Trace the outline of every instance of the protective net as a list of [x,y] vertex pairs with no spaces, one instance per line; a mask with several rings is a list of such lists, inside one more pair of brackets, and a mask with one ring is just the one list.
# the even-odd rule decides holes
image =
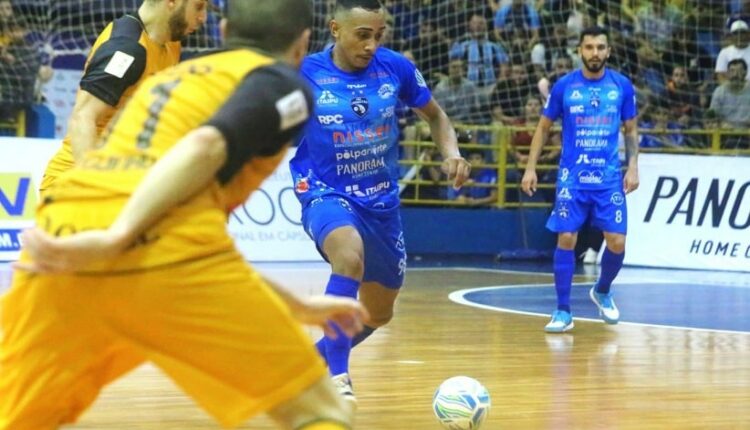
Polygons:
[[[0,106],[11,107],[24,106],[33,101],[38,92],[38,83],[51,77],[51,70],[43,66],[51,65],[56,58],[63,56],[85,56],[98,35],[110,21],[126,13],[134,13],[144,0],[0,0],[0,44],[2,48],[0,75]],[[207,21],[202,28],[189,36],[183,43],[186,55],[219,46],[219,12],[225,0],[214,0],[209,10]]]
[[[721,126],[738,129],[750,127],[750,113],[745,92],[719,88],[733,75],[729,62],[742,57],[750,63],[748,20],[750,0],[385,0],[389,29],[384,45],[410,56],[427,78],[436,98],[456,123],[487,125],[524,125],[535,121],[536,99],[543,101],[555,81],[564,73],[581,65],[576,50],[580,29],[597,23],[610,30],[612,51],[608,65],[630,76],[637,88],[642,127],[684,129]],[[0,0],[0,105],[22,106],[33,100],[39,80],[48,78],[49,72],[43,67],[62,55],[86,54],[96,37],[109,21],[138,7],[142,0]],[[215,0],[206,25],[185,41],[186,51],[197,51],[219,45],[217,12],[227,0]],[[330,41],[327,25],[336,0],[312,0],[315,12],[311,50],[320,50]],[[664,134],[646,140],[645,146],[706,146],[709,142],[706,138]],[[488,139],[486,133],[474,132],[473,143]]]

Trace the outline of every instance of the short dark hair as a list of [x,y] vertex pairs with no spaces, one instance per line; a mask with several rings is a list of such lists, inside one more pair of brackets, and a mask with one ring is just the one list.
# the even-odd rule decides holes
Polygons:
[[378,0],[337,0],[336,5],[334,11],[334,15],[342,11],[349,11],[355,8],[360,8],[371,11],[375,11],[379,10],[383,7],[382,3]]
[[607,38],[607,43],[609,44],[610,37],[608,32],[605,28],[598,26],[592,26],[583,30],[580,34],[579,41],[579,45],[581,44],[585,36],[590,36],[594,37],[598,36],[603,35]]
[[727,68],[728,68],[735,64],[741,64],[744,70],[747,72],[748,68],[747,62],[742,58],[737,58],[732,60],[728,62]]
[[246,46],[255,47],[273,53],[283,52],[307,29],[311,27],[313,15],[310,0],[235,0],[228,2],[227,11],[227,32],[225,44],[229,47],[238,46]]

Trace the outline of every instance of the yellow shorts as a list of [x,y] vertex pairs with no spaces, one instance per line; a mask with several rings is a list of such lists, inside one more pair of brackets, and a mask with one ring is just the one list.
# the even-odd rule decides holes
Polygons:
[[42,191],[46,190],[51,187],[52,183],[64,172],[71,169],[75,164],[72,152],[69,146],[63,145],[58,151],[50,160],[45,170],[40,189]]
[[224,426],[235,426],[257,413],[268,410],[298,395],[325,375],[326,371],[310,340],[282,301],[235,250],[191,261],[130,273],[51,276],[15,272],[11,288],[0,303],[0,331],[3,335],[0,351],[0,425],[1,430],[44,430],[75,421],[95,399],[102,387],[147,360],[152,361]]

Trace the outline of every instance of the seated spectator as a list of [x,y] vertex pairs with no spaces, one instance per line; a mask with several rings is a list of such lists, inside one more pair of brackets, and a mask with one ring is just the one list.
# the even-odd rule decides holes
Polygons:
[[663,97],[666,91],[666,84],[664,78],[661,59],[660,55],[648,39],[642,35],[639,38],[639,47],[637,50],[637,55],[639,66],[639,70],[638,74],[642,77],[646,85],[655,97]]
[[679,9],[663,0],[652,0],[645,3],[637,10],[636,15],[642,31],[651,42],[657,50],[662,51],[667,45],[672,33],[674,27],[680,25],[682,21],[682,15]]
[[[401,194],[401,199],[432,200],[446,200],[446,191],[444,186],[440,185],[440,181],[447,180],[441,171],[439,165],[425,165],[422,163],[440,163],[442,159],[436,147],[422,148],[420,155],[417,156],[418,165],[414,165],[408,169],[406,174],[402,177],[406,180],[416,180],[424,182],[418,185],[408,184]],[[434,207],[434,203],[426,205]]]
[[[721,50],[716,60],[715,71],[720,83],[723,83],[727,78],[728,67],[731,60],[740,58],[744,60],[746,64],[750,64],[750,28],[746,22],[742,20],[736,20],[731,24],[730,31],[734,42]],[[750,81],[750,70],[744,78]]]
[[551,25],[566,25],[571,15],[575,9],[575,0],[544,0],[537,3],[542,3],[538,10],[543,23],[543,29]]
[[747,62],[743,59],[734,59],[729,62],[726,81],[714,90],[711,100],[710,108],[715,111],[727,126],[737,129],[741,128],[743,129],[750,128],[750,85],[745,79],[748,69]]
[[[651,105],[641,117],[638,124],[641,129],[666,130],[683,130],[683,126],[671,118],[670,111],[662,101]],[[676,148],[685,146],[685,135],[681,133],[671,134],[653,134],[643,131],[640,135],[640,148]]]
[[426,78],[430,87],[434,87],[448,72],[447,67],[449,59],[449,46],[447,41],[437,29],[432,21],[423,20],[420,24],[417,38],[413,39],[407,43],[407,50],[411,51],[413,55],[418,68]]
[[[610,56],[608,60],[609,66],[618,71],[633,79],[638,73],[639,64],[638,43],[633,43],[632,38],[628,39],[621,33],[614,32],[610,34],[611,39],[609,45],[611,49]],[[654,50],[652,55],[643,60],[648,60],[650,64],[657,65],[656,71],[660,73],[661,68],[658,66],[661,62],[657,54]]]
[[537,85],[539,92],[543,99],[547,98],[553,85],[563,76],[573,70],[573,64],[570,58],[563,56],[556,59],[551,73],[548,76],[541,78]]
[[494,19],[494,31],[496,40],[508,46],[511,40],[511,37],[514,32],[520,33],[525,41],[527,50],[530,50],[540,39],[540,35],[539,31],[541,25],[540,18],[534,6],[534,0],[513,0],[511,4],[498,9]]
[[433,96],[453,122],[458,123],[470,124],[475,122],[474,119],[480,109],[480,103],[479,94],[476,85],[471,81],[463,76],[465,73],[463,60],[455,59],[449,63],[449,73],[448,77],[443,79],[435,88],[433,92]]
[[500,122],[507,124],[511,124],[524,115],[524,104],[528,95],[538,95],[537,83],[529,76],[526,65],[520,64],[512,64],[510,79],[498,82],[489,97],[489,106],[494,120]]
[[[451,48],[450,59],[463,59],[467,66],[467,77],[479,87],[483,88],[493,85],[497,80],[495,72],[497,68],[503,69],[508,63],[508,56],[505,50],[498,44],[488,39],[487,26],[486,20],[480,15],[475,14],[469,19],[469,33],[463,41],[456,42]],[[505,74],[501,69],[500,75]]]
[[471,16],[476,15],[483,17],[490,27],[490,34],[492,21],[497,6],[495,0],[411,0],[410,1],[420,1],[420,10],[421,20],[428,20],[434,22],[441,35],[448,39],[450,45],[466,35],[467,31],[467,24],[469,23]]
[[531,62],[537,71],[537,74],[541,72],[540,79],[544,79],[544,76],[548,76],[550,72],[554,72],[555,64],[559,58],[566,58],[571,61],[571,68],[575,55],[571,56],[568,44],[567,27],[565,24],[557,24],[549,31],[543,39],[543,43],[539,43],[532,48],[531,53]]
[[506,46],[511,65],[517,63],[529,66],[529,71],[536,80],[540,79],[546,74],[545,55],[545,48],[541,42],[536,42],[530,49],[525,33],[516,27],[511,33],[509,42]]
[[[508,183],[520,183],[528,156],[529,150],[534,134],[534,130],[540,119],[542,108],[541,100],[536,96],[530,95],[525,98],[524,115],[510,125],[530,128],[526,130],[520,130],[512,132],[509,148],[507,179]],[[561,150],[561,136],[559,132],[553,131],[544,147],[538,161],[540,165],[557,165],[558,158]],[[557,168],[553,169],[540,169],[539,183],[556,184]],[[554,188],[547,189],[543,188],[539,192],[545,201],[554,202]],[[509,200],[517,200],[518,192],[508,193]]]
[[15,16],[10,0],[0,0],[0,120],[13,121],[19,112],[34,102],[35,86],[41,72],[45,77],[49,78],[49,69],[41,70],[41,56],[35,48],[26,42],[25,37],[27,30],[24,22]]
[[472,169],[470,174],[470,178],[466,181],[461,189],[455,190],[451,187],[448,188],[448,200],[454,200],[466,206],[487,206],[492,205],[497,202],[497,187],[476,186],[479,185],[493,185],[497,183],[497,169],[493,167],[486,167],[484,151],[477,149],[472,149],[468,151],[467,160],[471,163]]
[[675,66],[672,71],[670,80],[667,83],[667,102],[672,112],[673,117],[679,118],[686,114],[690,118],[697,117],[700,109],[700,96],[696,88],[693,87],[688,80],[688,74],[686,69],[681,66]]

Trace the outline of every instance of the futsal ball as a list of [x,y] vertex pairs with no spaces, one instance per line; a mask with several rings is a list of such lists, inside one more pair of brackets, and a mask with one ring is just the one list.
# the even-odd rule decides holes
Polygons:
[[478,430],[488,414],[491,405],[489,393],[483,385],[475,379],[464,376],[455,376],[444,381],[435,392],[433,400],[433,411],[444,428],[450,430]]

